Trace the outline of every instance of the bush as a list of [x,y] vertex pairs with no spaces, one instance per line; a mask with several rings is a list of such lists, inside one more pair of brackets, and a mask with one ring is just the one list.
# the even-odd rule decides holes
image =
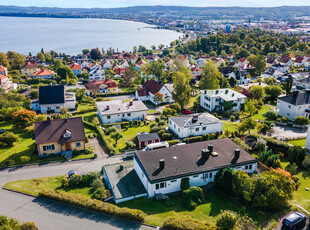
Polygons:
[[143,222],[146,215],[145,213],[140,210],[137,209],[121,208],[115,205],[100,201],[96,200],[93,200],[85,196],[77,194],[63,192],[61,193],[57,193],[53,191],[49,190],[47,191],[40,191],[39,196],[47,198],[65,203],[79,207],[84,208],[102,213],[103,213],[114,216],[140,222]]
[[202,141],[206,141],[210,139],[210,135],[208,134],[203,134],[202,137]]
[[183,190],[182,197],[182,204],[188,209],[194,210],[197,206],[198,205],[202,203],[203,198],[202,193],[202,189],[199,187],[190,187],[189,189],[185,190]]
[[276,168],[280,168],[281,166],[281,164],[279,159],[279,155],[272,152],[272,150],[268,150],[270,151],[265,151],[260,154],[257,160],[261,162],[267,166],[268,167]]
[[7,160],[6,162],[5,160],[5,165],[7,166],[11,166],[16,162],[13,160]]
[[111,126],[109,127],[105,130],[105,134],[107,135],[111,135],[110,134],[118,131],[116,127],[115,126]]
[[190,188],[189,182],[189,178],[182,178],[181,181],[181,187],[180,185],[181,190],[186,190]]
[[267,141],[262,138],[258,138],[255,146],[258,151],[261,152],[267,151]]
[[275,153],[282,153],[286,156],[287,156],[290,146],[286,143],[279,141],[273,138],[266,137],[262,135],[255,134],[251,134],[247,136],[250,138],[254,138],[256,141],[258,138],[262,138],[267,141],[268,150],[269,149],[270,149]]
[[244,141],[239,138],[234,138],[234,140],[233,140],[237,145],[241,146],[244,150],[249,151],[250,149],[250,147],[244,142],[246,141]]
[[303,116],[298,116],[294,118],[294,123],[297,125],[305,125],[309,124],[309,119]]
[[33,222],[26,222],[22,224],[20,228],[20,230],[38,230],[38,229],[35,223]]
[[80,181],[81,183],[82,176],[78,174],[75,174],[71,176],[69,180],[69,187],[76,187],[80,186]]
[[303,161],[302,164],[302,168],[306,170],[306,169],[310,169],[310,157],[308,154]]
[[14,142],[17,142],[18,140],[18,138],[14,133],[10,132],[7,131],[0,135],[0,145],[9,147],[13,146]]
[[158,131],[158,134],[161,139],[162,135],[167,131],[163,130],[159,130],[161,131]]
[[28,156],[21,156],[20,159],[22,163],[26,163],[30,161],[30,157]]
[[267,111],[263,116],[267,118],[267,120],[274,121],[276,120],[278,115],[277,112],[270,110],[271,111]]
[[158,124],[160,120],[157,116],[155,119],[156,124],[157,122]]
[[297,167],[296,163],[290,164],[292,163],[288,164],[285,168],[286,171],[290,172],[291,175],[297,175],[299,171],[298,166]]
[[169,144],[169,146],[172,146],[177,144],[181,142],[178,140],[171,140],[166,142],[170,143]]
[[96,190],[99,188],[104,187],[104,185],[101,179],[98,178],[94,180],[92,184],[93,189]]
[[126,146],[126,149],[134,149],[136,147],[135,143],[134,143],[131,141],[127,141],[125,142]]
[[150,129],[150,133],[157,133],[161,130],[163,130],[163,128],[162,127],[154,126],[154,127]]
[[187,218],[169,217],[168,218],[164,220],[163,227],[161,228],[168,230],[215,230],[216,228],[215,226],[200,222],[197,221],[192,219]]
[[214,182],[216,187],[222,191],[223,192],[229,195],[232,194],[232,188],[233,172],[231,168],[226,168],[218,171],[218,172],[215,176]]
[[172,139],[172,135],[169,133],[164,133],[162,136],[162,140],[166,141],[167,140],[171,140]]
[[200,142],[202,139],[202,137],[200,136],[197,136],[195,137],[184,138],[183,141],[183,142],[188,143]]
[[107,197],[107,189],[106,191],[105,187],[98,187],[94,192],[92,196],[93,199],[104,201]]
[[290,163],[296,163],[298,167],[302,168],[302,164],[304,160],[307,155],[307,150],[299,146],[292,146],[294,147],[290,147],[288,153],[288,159]]
[[232,230],[236,228],[237,224],[238,216],[235,212],[228,210],[221,210],[221,212],[218,217],[217,219],[216,226],[217,226],[219,230]]
[[180,112],[181,111],[181,107],[177,104],[176,103],[169,105],[168,109],[169,108],[175,110],[176,112]]
[[61,187],[65,188],[68,187],[69,187],[69,182],[67,178],[68,177],[63,177],[61,183]]
[[237,119],[236,118],[235,116],[230,116],[230,121],[233,122]]

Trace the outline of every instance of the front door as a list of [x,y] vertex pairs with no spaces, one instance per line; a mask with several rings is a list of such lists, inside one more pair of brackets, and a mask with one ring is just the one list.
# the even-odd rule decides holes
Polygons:
[[65,143],[65,151],[69,151],[70,149],[69,143]]

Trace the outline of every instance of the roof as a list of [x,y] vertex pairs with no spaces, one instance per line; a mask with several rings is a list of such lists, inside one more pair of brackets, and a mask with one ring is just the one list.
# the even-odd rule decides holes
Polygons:
[[2,80],[9,78],[8,77],[1,74],[0,75],[0,86],[2,82]]
[[106,80],[95,80],[88,82],[85,86],[86,89],[88,90],[92,90],[96,87],[98,87],[102,85],[104,85],[108,88],[113,88],[118,87],[115,81],[108,79],[104,79]]
[[81,65],[78,64],[74,62],[75,63],[70,64],[69,67],[70,69],[75,70],[81,70]]
[[156,133],[142,133],[139,135],[137,135],[137,138],[139,142],[147,141],[149,140],[153,140],[160,139],[158,134]]
[[301,105],[310,104],[310,93],[299,93],[296,95],[295,96],[293,91],[293,94],[287,95],[288,96],[279,97],[278,100],[283,101],[292,105]]
[[201,93],[205,94],[211,97],[221,97],[223,100],[228,101],[233,101],[240,98],[245,98],[247,97],[240,93],[235,91],[228,88],[222,88],[224,89],[210,90],[201,90]]
[[154,94],[156,93],[159,92],[163,85],[163,84],[160,83],[152,79],[147,81],[146,81],[143,86],[143,88],[146,88],[148,92],[152,92],[150,93]]
[[40,86],[39,89],[39,104],[60,104],[65,103],[65,86],[63,85],[51,85],[47,86]]
[[299,56],[295,59],[295,63],[303,63],[301,62],[305,59],[304,58],[303,56]]
[[[59,119],[47,121],[35,122],[34,124],[35,138],[36,144],[42,144],[47,143],[56,142],[60,144],[69,142],[67,143],[78,141],[86,140],[84,128],[83,121],[81,117],[75,117],[77,118]],[[63,135],[64,134],[69,131],[71,133],[71,137],[67,138],[64,138]]]
[[[146,152],[142,151],[138,151],[135,158],[151,183],[166,180],[173,179],[196,174],[232,166],[243,165],[249,163],[257,162],[256,159],[228,138],[221,139],[213,140],[166,148],[153,150]],[[203,149],[207,149],[209,144],[213,144],[213,151],[218,153],[218,156],[210,156],[207,160],[201,157]],[[240,149],[240,158],[234,158],[234,149]],[[164,159],[165,163],[165,167],[162,169],[159,168],[159,159]]]
[[36,69],[37,67],[37,63],[35,63],[27,62],[26,64],[21,67],[21,69]]
[[283,56],[280,61],[282,63],[287,63],[291,60],[290,57],[286,56]]
[[[132,105],[130,105],[130,102],[124,102],[121,100],[115,100],[111,101],[95,102],[101,115],[107,115],[124,113],[141,111],[145,111],[149,110],[147,108],[142,101],[132,101]],[[109,108],[106,107],[108,106]]]
[[105,71],[103,69],[99,68],[93,68],[95,69],[91,69],[89,72],[89,74],[98,74],[105,75]]
[[55,72],[47,69],[42,69],[38,70],[31,75],[33,76],[51,76],[55,75]]
[[184,128],[192,127],[197,126],[208,125],[218,123],[222,123],[221,121],[212,115],[208,113],[204,113],[199,115],[198,116],[198,120],[193,120],[193,116],[182,116],[168,117],[178,126]]

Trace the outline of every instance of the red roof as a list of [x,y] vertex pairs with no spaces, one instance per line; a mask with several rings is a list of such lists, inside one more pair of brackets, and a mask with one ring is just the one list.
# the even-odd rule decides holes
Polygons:
[[7,70],[7,68],[3,66],[0,65],[0,72],[8,71]]
[[37,71],[33,73],[33,76],[48,76],[53,75],[51,76],[55,75],[55,72],[47,69],[39,69],[41,70],[37,70]]
[[280,62],[285,63],[287,63],[291,60],[290,57],[286,56],[283,56]]
[[248,59],[244,58],[242,58],[237,62],[242,62],[242,63],[246,61]]
[[0,74],[0,86],[2,82],[2,80],[3,80],[7,78],[8,78],[8,77]]
[[303,56],[299,56],[295,59],[295,63],[303,63],[301,62],[305,59],[304,58]]
[[33,63],[29,61],[30,62],[27,62],[23,67],[22,65],[21,69],[36,69],[37,67],[37,63]]
[[95,80],[88,82],[85,86],[86,89],[89,90],[93,90],[96,86],[105,85],[106,85],[107,88],[114,88],[118,87],[115,81],[108,79],[104,79],[106,80]]
[[157,93],[158,92],[159,92],[163,85],[156,81],[152,79],[153,80],[150,80],[146,81],[142,87],[138,89],[138,95],[141,96],[147,96],[149,91],[150,92],[153,94]]
[[75,63],[70,64],[69,67],[70,69],[75,70],[81,70],[81,65],[78,64],[74,62]]

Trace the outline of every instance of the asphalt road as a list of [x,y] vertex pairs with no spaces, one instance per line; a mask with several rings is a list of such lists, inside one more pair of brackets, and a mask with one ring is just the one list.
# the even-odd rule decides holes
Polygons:
[[[5,215],[9,217],[13,217],[18,219],[22,222],[29,221],[35,221],[39,229],[50,230],[63,230],[72,229],[76,230],[95,229],[105,229],[109,230],[120,229],[155,229],[141,224],[105,215],[90,211],[53,201],[41,198],[36,198],[0,189],[0,215]],[[9,181],[29,179],[49,176],[53,176],[65,174],[70,170],[75,170],[80,173],[100,170],[103,164],[110,164],[117,163],[122,161],[122,156],[115,156],[117,157],[105,158],[100,158],[95,160],[59,163],[52,163],[44,165],[27,166],[4,169],[0,169],[0,185],[2,185]]]

